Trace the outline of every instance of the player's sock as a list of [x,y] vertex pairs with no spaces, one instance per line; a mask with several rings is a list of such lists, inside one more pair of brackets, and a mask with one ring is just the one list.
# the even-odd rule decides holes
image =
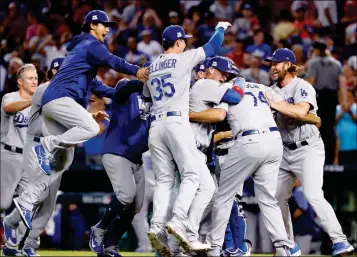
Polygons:
[[229,222],[231,226],[233,237],[234,244],[236,249],[240,249],[243,253],[248,251],[248,247],[246,237],[246,218],[244,214],[243,208],[235,198],[233,205]]
[[122,204],[117,198],[114,198],[109,204],[107,208],[105,213],[102,218],[96,226],[97,227],[106,230],[114,218],[118,215],[125,209],[126,209],[126,205]]
[[133,219],[135,215],[135,213],[133,213],[131,209],[125,211],[120,215],[117,216],[110,224],[104,245],[105,248],[110,246],[117,245],[119,241],[127,230],[128,230],[131,225]]

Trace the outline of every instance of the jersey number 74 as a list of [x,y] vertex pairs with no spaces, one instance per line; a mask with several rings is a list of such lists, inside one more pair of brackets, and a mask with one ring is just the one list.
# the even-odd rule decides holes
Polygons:
[[263,103],[268,105],[269,106],[268,100],[266,98],[263,92],[261,91],[259,91],[258,96],[254,95],[253,92],[246,92],[243,94],[248,95],[249,95],[253,97],[254,105],[255,106],[257,106],[258,102],[258,98],[259,100],[259,101]]
[[151,85],[154,86],[157,93],[154,97],[155,101],[159,101],[164,97],[162,96],[171,97],[175,94],[175,88],[173,84],[165,80],[171,78],[171,74],[167,74],[165,75],[164,75],[159,78],[155,78],[151,81]]

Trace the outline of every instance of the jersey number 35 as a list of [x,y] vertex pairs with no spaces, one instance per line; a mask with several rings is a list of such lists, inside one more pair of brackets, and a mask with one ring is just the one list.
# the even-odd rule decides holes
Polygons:
[[167,74],[165,75],[164,75],[159,78],[155,78],[151,81],[151,85],[156,87],[155,88],[157,93],[154,97],[155,101],[159,101],[164,97],[162,96],[171,97],[175,94],[175,89],[173,84],[164,80],[171,78],[171,74]]

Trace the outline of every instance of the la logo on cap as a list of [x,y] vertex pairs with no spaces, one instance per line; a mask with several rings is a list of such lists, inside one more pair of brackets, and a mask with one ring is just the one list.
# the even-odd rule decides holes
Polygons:
[[204,69],[204,65],[200,65],[200,69]]
[[97,15],[93,15],[92,18],[92,20],[97,20],[98,19]]
[[60,63],[56,62],[54,63],[54,67],[58,67],[60,65],[58,64]]
[[212,64],[212,66],[217,66],[217,62],[215,60]]
[[182,37],[182,33],[180,32],[178,32],[177,35],[177,37]]

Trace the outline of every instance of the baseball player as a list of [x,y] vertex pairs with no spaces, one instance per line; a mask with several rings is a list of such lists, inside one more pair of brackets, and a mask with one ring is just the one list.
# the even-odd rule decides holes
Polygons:
[[[21,165],[23,158],[23,148],[28,125],[28,119],[32,97],[38,85],[38,76],[35,66],[31,64],[25,64],[18,69],[17,74],[17,80],[19,91],[6,94],[3,96],[1,106],[1,167],[0,171],[1,181],[1,192],[0,211],[6,211],[11,205],[12,200],[15,190],[19,195],[26,189],[27,183],[27,176]],[[15,230],[13,231],[9,229],[4,225],[4,230],[6,242],[3,248],[3,255],[15,255],[19,253],[17,249],[18,243]]]
[[[208,61],[205,78],[198,80],[192,87],[190,94],[190,112],[201,112],[205,110],[210,109],[214,106],[215,113],[211,116],[221,122],[224,118],[229,104],[236,104],[243,98],[243,91],[233,86],[238,101],[232,101],[227,97],[231,89],[221,82],[230,81],[230,77],[238,75],[239,70],[231,64],[227,58],[221,57],[214,57]],[[193,251],[201,250],[209,248],[209,245],[205,244],[202,245],[199,241],[199,226],[201,221],[204,216],[204,211],[208,214],[211,208],[206,208],[210,202],[215,191],[215,184],[208,168],[207,168],[200,173],[200,180],[199,189],[192,203],[188,216],[189,220],[188,233],[188,240]],[[214,130],[214,124],[191,122],[192,129],[201,158],[202,162],[206,164],[206,153],[211,141]]]
[[[140,212],[143,203],[145,184],[145,176],[142,164],[142,154],[148,150],[148,139],[149,119],[151,103],[143,101],[142,93],[144,82],[137,80],[130,80],[124,79],[119,81],[116,88],[117,94],[113,102],[111,121],[104,142],[102,154],[102,160],[104,167],[111,182],[116,196],[109,204],[105,213],[101,219],[91,230],[89,245],[92,251],[98,254],[105,254],[109,256],[119,256],[117,248],[118,243],[122,236],[130,226],[136,213]],[[107,228],[109,234],[106,236]]]
[[200,172],[206,168],[204,164],[195,160],[200,158],[188,118],[189,106],[189,93],[191,72],[193,68],[207,57],[213,56],[218,50],[223,40],[224,30],[231,25],[227,22],[219,22],[216,27],[216,31],[209,41],[202,47],[184,52],[186,45],[185,39],[192,36],[186,35],[182,27],[175,25],[167,26],[162,35],[165,52],[156,59],[149,67],[149,77],[147,85],[144,89],[144,95],[151,98],[153,103],[151,127],[149,133],[149,146],[154,168],[158,174],[154,195],[154,211],[148,236],[152,243],[160,248],[164,247],[167,239],[166,232],[164,228],[169,208],[170,192],[174,182],[176,167],[180,173],[181,181],[179,193],[174,204],[172,219],[166,223],[166,229],[171,233],[184,245],[190,245],[186,238],[187,214],[198,189]]
[[[55,198],[63,172],[71,165],[74,155],[74,147],[64,149],[56,152],[52,164],[54,172],[49,176],[43,173],[39,168],[36,161],[36,157],[32,151],[32,147],[39,144],[41,137],[50,133],[57,134],[63,133],[66,128],[59,126],[51,126],[51,124],[46,124],[43,117],[40,113],[40,105],[42,96],[48,85],[48,82],[40,85],[33,98],[33,102],[31,106],[29,124],[29,128],[24,149],[24,155],[23,166],[29,177],[29,183],[21,195],[13,200],[16,207],[9,215],[4,218],[5,236],[6,242],[16,240],[16,229],[21,219],[27,227],[31,230],[28,238],[26,239],[23,251],[27,256],[36,256],[36,250],[39,246],[37,242],[39,236],[44,229],[52,213],[55,203]],[[96,79],[93,79],[92,92],[107,97],[113,97],[115,90],[106,86]],[[99,112],[92,115],[95,120],[100,121],[108,117],[107,113]],[[54,59],[53,65],[54,67],[57,61],[59,66],[61,59]],[[33,221],[31,221],[31,212],[34,212]],[[39,212],[35,211],[41,204],[41,208]]]
[[[229,151],[221,171],[219,182],[218,195],[213,206],[212,215],[211,231],[207,235],[209,244],[211,242],[212,250],[208,252],[208,256],[218,256],[224,240],[225,227],[228,221],[235,195],[237,191],[249,176],[253,176],[255,184],[255,191],[265,224],[270,234],[271,239],[276,249],[276,256],[289,256],[295,254],[295,243],[289,239],[285,230],[281,212],[277,204],[275,196],[278,172],[283,149],[281,138],[269,106],[268,100],[264,97],[265,91],[272,91],[267,87],[260,84],[250,83],[246,83],[244,97],[240,104],[229,107],[227,118],[229,124],[232,129],[232,133],[235,140],[234,144]],[[275,93],[274,97],[279,98]]]
[[[226,117],[226,109],[221,109],[221,110],[214,108],[200,112],[190,113],[190,120],[193,121],[207,123],[213,123],[218,122],[217,127],[222,131],[214,135],[213,145],[218,142],[217,146],[213,147],[223,147],[219,150],[226,150],[226,152],[218,152],[218,162],[214,152],[211,153],[212,157],[207,159],[214,163],[212,168],[217,184],[219,180],[220,166],[224,161],[229,148],[233,145],[232,133],[227,122],[222,120]],[[242,206],[239,203],[238,199],[235,199],[232,208],[229,223],[227,224],[224,243],[223,254],[227,256],[230,255],[244,255],[246,256],[250,254],[250,249],[247,243],[246,236],[246,220]],[[235,80],[235,85],[241,90],[240,93],[243,94],[244,90],[245,80],[241,78]],[[206,232],[209,221],[205,220],[200,229],[200,235],[208,233]],[[233,64],[233,62],[228,58],[219,57],[223,62],[227,61]],[[208,70],[205,77],[211,78],[213,74]],[[212,66],[212,62],[210,60],[206,65],[211,65],[211,72],[215,67]],[[236,67],[237,73],[233,73],[233,78],[240,72]],[[238,192],[239,198],[242,194],[242,187]],[[222,71],[222,67],[218,67],[218,69]],[[231,76],[228,80],[232,80]],[[216,59],[217,57],[211,58]]]
[[316,93],[313,87],[307,82],[297,77],[298,68],[295,64],[296,60],[295,56],[291,50],[284,48],[280,48],[274,52],[273,56],[265,59],[271,63],[271,69],[273,73],[273,78],[276,82],[272,87],[285,101],[274,102],[270,100],[271,108],[279,112],[277,115],[277,123],[281,133],[284,146],[283,156],[278,177],[278,189],[276,195],[283,214],[286,230],[291,241],[293,238],[293,233],[290,213],[287,201],[291,196],[292,189],[297,176],[302,184],[305,196],[319,218],[323,229],[328,233],[333,243],[333,251],[332,255],[339,255],[345,253],[352,252],[354,249],[349,243],[346,238],[331,206],[324,197],[322,188],[323,182],[323,170],[325,154],[324,145],[318,129],[315,125],[307,124],[303,118],[310,110],[315,115],[318,108],[316,101]]
[[51,82],[43,95],[41,103],[41,109],[47,123],[55,123],[67,128],[63,134],[55,135],[49,135],[41,138],[41,144],[35,146],[33,150],[37,157],[38,164],[43,172],[49,175],[51,169],[50,164],[52,153],[56,148],[70,147],[79,143],[82,143],[95,136],[99,133],[99,126],[97,123],[85,109],[88,104],[92,82],[96,75],[99,68],[105,66],[126,74],[135,75],[140,79],[147,79],[147,70],[128,63],[124,60],[112,54],[103,43],[105,37],[109,31],[109,27],[112,27],[115,23],[109,21],[106,13],[99,10],[93,10],[86,15],[82,29],[83,33],[75,37],[70,43],[67,48],[68,53],[58,73]]

